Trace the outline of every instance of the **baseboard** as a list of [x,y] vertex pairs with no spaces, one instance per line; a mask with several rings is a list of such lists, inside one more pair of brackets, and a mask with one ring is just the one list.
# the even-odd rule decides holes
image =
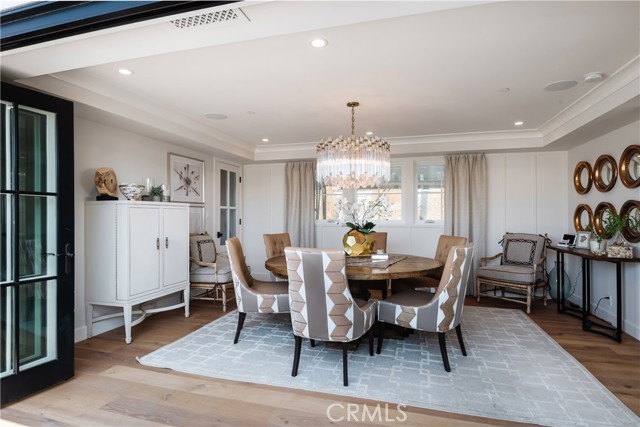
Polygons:
[[[597,317],[608,322],[615,327],[616,321],[616,315],[611,306],[603,300],[600,304],[597,310]],[[638,340],[640,340],[640,326],[623,319],[622,331]],[[582,306],[582,297],[575,295],[568,300],[580,307]],[[594,309],[598,302],[593,300],[591,305]]]
[[74,333],[74,343],[79,343],[77,342],[83,341],[87,339],[87,330],[86,325],[83,325],[83,326],[75,328]]

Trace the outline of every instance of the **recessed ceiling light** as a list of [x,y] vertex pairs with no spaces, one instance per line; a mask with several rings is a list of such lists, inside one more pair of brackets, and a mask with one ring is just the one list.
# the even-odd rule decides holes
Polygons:
[[207,118],[213,120],[223,120],[227,118],[227,116],[223,114],[213,113],[208,113],[204,115]]
[[515,124],[513,125],[517,126],[521,126],[525,123],[522,121],[517,121],[513,123]]
[[368,131],[367,133],[366,131],[366,135],[373,135],[373,132],[372,131]]
[[127,75],[127,76],[135,74],[134,73],[134,72],[128,69],[121,68],[123,69],[119,69],[118,72],[123,75]]
[[314,47],[319,48],[320,48],[324,47],[328,45],[328,41],[325,39],[319,38],[318,38],[311,40],[310,44]]
[[544,88],[545,91],[561,91],[569,89],[577,85],[577,82],[572,80],[560,80],[562,81],[558,81],[547,84]]
[[260,141],[267,143],[265,142],[269,142],[269,139],[267,138],[262,138],[262,140]]
[[604,74],[599,72],[592,72],[584,75],[584,82],[589,83],[596,83],[604,79]]

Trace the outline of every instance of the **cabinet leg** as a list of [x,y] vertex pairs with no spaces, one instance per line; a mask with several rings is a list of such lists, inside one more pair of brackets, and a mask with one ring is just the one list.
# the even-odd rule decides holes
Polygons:
[[185,304],[185,317],[189,318],[190,314],[190,285],[189,285],[184,289],[183,294],[183,296]]
[[124,315],[125,336],[125,340],[126,344],[130,344],[132,340],[131,334],[132,324],[132,306],[128,305],[123,307]]

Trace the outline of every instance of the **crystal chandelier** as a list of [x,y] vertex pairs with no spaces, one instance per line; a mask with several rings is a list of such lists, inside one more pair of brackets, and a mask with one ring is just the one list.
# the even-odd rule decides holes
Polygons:
[[350,102],[346,105],[351,108],[351,136],[345,139],[342,135],[335,139],[330,138],[317,144],[317,180],[327,186],[336,186],[344,188],[378,187],[390,180],[390,145],[386,140],[375,137],[355,137],[355,107],[359,106],[359,102]]

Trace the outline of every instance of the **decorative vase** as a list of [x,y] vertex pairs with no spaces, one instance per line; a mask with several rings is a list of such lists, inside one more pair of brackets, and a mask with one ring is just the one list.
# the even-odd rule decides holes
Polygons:
[[370,255],[373,244],[373,238],[372,234],[365,234],[356,230],[351,230],[345,234],[343,238],[343,245],[346,255],[351,256]]
[[606,251],[606,241],[604,240],[600,241],[599,243],[597,239],[591,239],[590,242],[590,250],[593,254],[597,255],[601,255],[605,253]]

